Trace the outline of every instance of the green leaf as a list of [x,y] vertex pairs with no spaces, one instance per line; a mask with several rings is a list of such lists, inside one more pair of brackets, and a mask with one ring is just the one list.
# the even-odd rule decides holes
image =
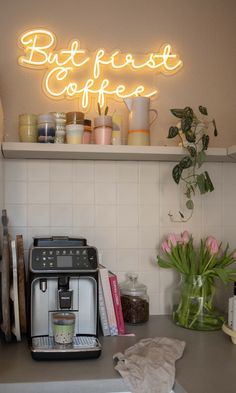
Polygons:
[[203,106],[199,106],[199,109],[200,113],[206,116],[208,115],[208,113],[207,108]]
[[196,139],[196,138],[195,134],[191,131],[186,132],[184,133],[187,141],[190,143],[195,143]]
[[203,194],[207,192],[205,182],[205,178],[204,174],[199,174],[201,175],[197,175],[197,185],[201,194]]
[[183,131],[183,132],[187,132],[191,129],[193,118],[189,116],[184,116],[183,118],[182,116],[181,123],[181,127]]
[[213,122],[214,130],[214,136],[216,137],[218,135],[218,131],[216,125],[215,119],[213,119],[212,122]]
[[196,155],[196,151],[195,147],[191,146],[187,146],[187,150],[188,150],[191,156],[191,157],[195,157]]
[[202,135],[202,140],[203,150],[207,150],[208,149],[209,141],[209,136],[205,134]]
[[179,165],[181,169],[186,169],[192,166],[193,162],[191,158],[188,156],[186,156],[182,158],[179,164]]
[[178,185],[181,177],[182,171],[182,169],[178,163],[173,169],[172,172],[172,176],[174,180]]
[[189,200],[191,197],[191,193],[192,191],[190,187],[188,187],[185,193],[186,196]]
[[192,200],[190,198],[188,201],[187,199],[186,205],[187,209],[192,210],[194,209],[194,204]]
[[172,264],[174,263],[169,262],[164,260],[158,256],[157,257],[157,261],[159,266],[163,268],[173,268],[176,267]]
[[208,191],[212,192],[214,189],[214,187],[209,175],[207,171],[204,172],[205,176],[205,180],[207,184],[208,188]]
[[184,111],[183,109],[170,109],[171,113],[176,117],[181,118],[183,117]]
[[193,112],[192,108],[190,107],[185,107],[184,110],[184,116],[187,117],[193,118],[194,113]]
[[206,157],[205,151],[203,150],[201,151],[197,154],[197,156],[196,161],[198,165],[198,168],[200,168],[204,161],[205,161]]
[[168,139],[169,138],[173,138],[178,135],[179,130],[178,127],[174,127],[172,125],[169,129]]

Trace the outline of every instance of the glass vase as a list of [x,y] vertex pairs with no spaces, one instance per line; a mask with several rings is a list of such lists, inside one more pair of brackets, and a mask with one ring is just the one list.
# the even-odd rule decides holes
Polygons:
[[207,331],[220,329],[224,321],[224,317],[222,315],[214,306],[214,299],[215,289],[214,280],[212,277],[200,275],[181,275],[181,280],[179,288],[179,299],[178,304],[173,307],[173,320],[178,325],[189,329],[198,330],[205,330]]

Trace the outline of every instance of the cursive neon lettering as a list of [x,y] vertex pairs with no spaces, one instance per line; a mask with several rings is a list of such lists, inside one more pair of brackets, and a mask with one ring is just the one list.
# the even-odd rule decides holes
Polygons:
[[[60,50],[55,50],[57,41],[55,35],[47,29],[35,29],[26,32],[21,35],[19,39],[19,45],[24,51],[24,55],[19,57],[18,62],[22,66],[34,69],[45,69],[46,71],[43,80],[43,89],[47,96],[58,99],[82,96],[82,108],[88,108],[90,97],[95,96],[102,107],[105,103],[106,97],[113,96],[119,99],[140,95],[151,97],[157,93],[156,89],[148,92],[144,85],[139,85],[132,89],[128,89],[125,85],[121,84],[112,87],[110,80],[106,78],[102,78],[102,74],[108,69],[114,72],[121,69],[125,69],[127,73],[134,72],[138,70],[154,71],[165,74],[172,74],[180,70],[183,65],[182,61],[177,54],[172,54],[172,48],[170,44],[166,44],[161,47],[159,51],[149,53],[145,55],[134,55],[130,53],[122,53],[118,50],[108,53],[103,49],[97,49],[94,53],[90,53],[81,47],[79,40],[72,40],[67,47]],[[88,74],[88,78],[81,81],[79,76],[74,75],[81,73]],[[92,77],[89,76],[90,70],[92,68]]]

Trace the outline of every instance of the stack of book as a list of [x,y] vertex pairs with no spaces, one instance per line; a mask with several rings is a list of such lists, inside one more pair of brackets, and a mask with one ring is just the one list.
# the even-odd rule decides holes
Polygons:
[[121,335],[125,335],[125,328],[123,314],[121,304],[119,289],[117,278],[115,274],[111,272],[103,265],[99,265],[99,313],[102,332],[104,336],[112,335],[111,336]]

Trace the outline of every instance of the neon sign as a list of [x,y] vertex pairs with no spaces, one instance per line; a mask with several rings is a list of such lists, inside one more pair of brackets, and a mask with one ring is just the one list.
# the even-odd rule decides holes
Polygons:
[[[113,51],[109,53],[102,49],[98,49],[94,52],[89,52],[81,47],[79,40],[72,40],[66,49],[56,50],[56,36],[48,30],[42,29],[36,29],[22,33],[19,39],[18,45],[24,50],[24,55],[19,57],[18,61],[21,66],[33,69],[46,69],[42,83],[43,90],[47,96],[57,99],[82,97],[82,108],[87,109],[91,97],[95,96],[97,101],[103,107],[106,97],[111,97],[122,99],[129,97],[141,95],[148,97],[154,96],[158,90],[149,90],[142,85],[136,85],[133,87],[118,83],[114,84],[115,74],[118,74],[120,80],[122,70],[127,75],[136,73],[140,76],[140,72],[153,72],[167,75],[171,75],[182,69],[183,63],[177,54],[173,54],[171,44],[164,44],[157,52],[153,52],[143,55],[134,55],[130,53],[123,53],[118,50]],[[111,74],[112,82],[103,73]]]

